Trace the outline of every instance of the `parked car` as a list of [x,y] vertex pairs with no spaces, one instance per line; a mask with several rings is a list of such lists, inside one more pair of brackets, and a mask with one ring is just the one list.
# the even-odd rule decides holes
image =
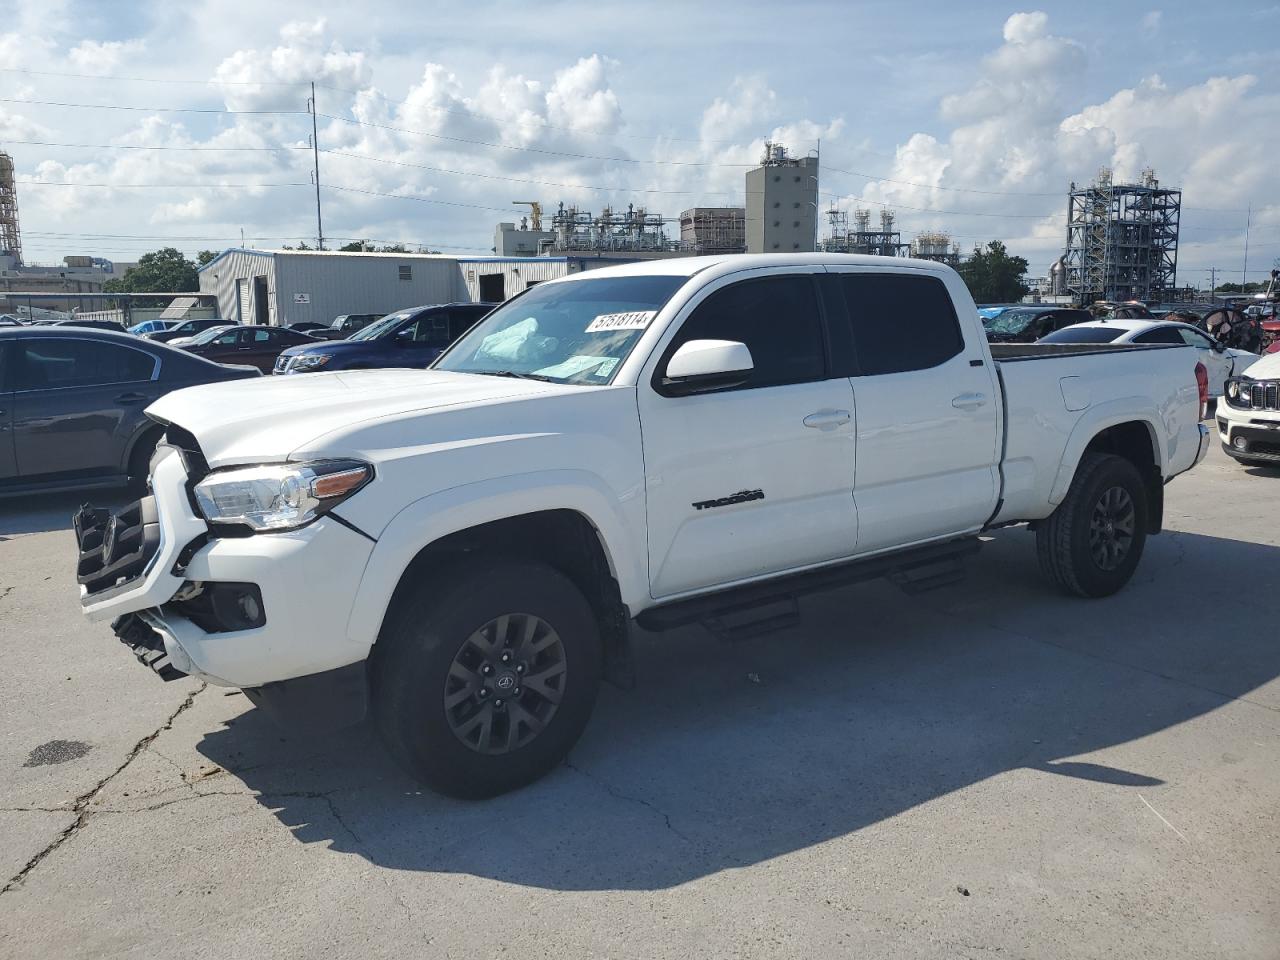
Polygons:
[[443,305],[414,307],[388,315],[341,341],[311,342],[282,351],[273,372],[281,374],[388,367],[427,367],[451,344],[493,308],[494,304],[455,303]]
[[1223,401],[1216,406],[1215,417],[1222,449],[1242,465],[1280,468],[1280,353],[1273,353],[1265,356],[1243,374],[1227,381]]
[[202,331],[216,327],[229,325],[233,322],[224,319],[216,318],[204,318],[187,320],[176,324],[166,329],[143,334],[143,338],[158,342],[167,342],[184,337],[190,337]]
[[0,314],[0,326],[24,326],[23,322],[15,316],[7,314]]
[[82,328],[46,327],[0,328],[0,496],[83,487],[121,485],[128,477],[145,478],[146,468],[162,427],[143,413],[146,406],[169,392],[187,386],[258,376],[258,370],[221,366],[160,344],[150,344],[128,334]]
[[176,321],[168,320],[152,319],[135,324],[129,327],[127,331],[132,334],[140,336],[147,333],[163,331],[167,330],[176,325]]
[[[485,797],[529,783],[561,763],[588,721],[602,675],[628,677],[629,620],[656,629],[732,615],[737,626],[758,628],[798,594],[886,574],[918,588],[951,581],[986,529],[1034,521],[1042,570],[1067,593],[1098,598],[1120,590],[1136,571],[1147,536],[1161,530],[1164,483],[1199,463],[1209,446],[1195,352],[1185,347],[989,345],[961,277],[944,264],[897,265],[888,257],[811,254],[679,258],[611,267],[544,282],[492,311],[427,370],[380,370],[203,387],[166,397],[149,408],[171,438],[151,469],[152,499],[117,516],[86,509],[77,520],[83,613],[113,628],[152,668],[238,688],[271,709],[316,704],[313,723],[357,720],[369,706],[393,754],[424,782],[451,795]],[[138,511],[158,518],[159,542],[126,558],[101,547],[106,530],[133,531]],[[899,323],[902,303],[913,304],[911,324]]]
[[1137,319],[1092,320],[1066,327],[1042,338],[1039,343],[1064,344],[1068,343],[1089,344],[1107,343],[1148,345],[1153,344],[1187,345],[1194,347],[1206,369],[1209,381],[1209,397],[1215,399],[1221,396],[1228,378],[1240,374],[1259,359],[1258,355],[1242,350],[1227,347],[1204,332],[1186,323]]
[[319,339],[344,339],[382,318],[386,314],[380,313],[371,313],[367,314],[359,314],[341,315],[335,318],[327,327],[314,333]]
[[121,322],[112,320],[92,319],[73,319],[55,321],[52,325],[58,327],[72,326],[83,329],[92,329],[123,333],[127,331]]
[[245,325],[211,330],[180,345],[182,349],[216,362],[249,364],[267,373],[271,372],[281,351],[285,349],[315,342],[308,334],[295,332],[285,328],[253,325]]
[[1004,310],[992,319],[983,319],[989,342],[1008,342],[1031,343],[1052,332],[1073,324],[1090,321],[1092,317],[1088,310],[1051,307],[1029,307]]
[[285,329],[289,329],[297,332],[314,334],[318,331],[325,331],[330,329],[330,325],[318,322],[308,321],[300,321],[302,322],[293,323],[286,325]]

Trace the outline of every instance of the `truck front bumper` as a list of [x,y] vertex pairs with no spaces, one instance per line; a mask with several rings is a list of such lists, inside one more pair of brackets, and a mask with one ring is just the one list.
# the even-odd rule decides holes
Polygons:
[[[348,640],[347,627],[353,600],[374,543],[328,516],[298,530],[231,538],[211,538],[205,521],[196,515],[186,493],[186,471],[178,451],[169,450],[152,465],[153,503],[131,506],[106,520],[102,511],[82,512],[75,525],[81,553],[81,602],[85,615],[92,621],[111,619],[118,635],[141,659],[164,677],[188,674],[218,685],[249,688],[333,670],[365,660],[369,646]],[[211,588],[228,587],[252,592],[257,615],[247,630],[210,615],[209,606],[196,600]],[[104,583],[101,570],[109,577],[118,564],[112,560],[122,540],[126,548],[143,542],[144,555],[123,566],[120,582]],[[143,529],[138,535],[126,524],[140,516]]]

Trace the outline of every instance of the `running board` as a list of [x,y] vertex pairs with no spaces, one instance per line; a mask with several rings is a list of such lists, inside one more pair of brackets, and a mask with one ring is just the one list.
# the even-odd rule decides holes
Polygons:
[[910,594],[955,583],[963,576],[962,560],[978,551],[981,543],[977,537],[968,537],[774,578],[670,603],[648,609],[637,615],[636,622],[646,630],[659,631],[693,623],[702,623],[719,636],[734,639],[752,636],[793,624],[799,620],[798,597],[872,579],[887,578]]

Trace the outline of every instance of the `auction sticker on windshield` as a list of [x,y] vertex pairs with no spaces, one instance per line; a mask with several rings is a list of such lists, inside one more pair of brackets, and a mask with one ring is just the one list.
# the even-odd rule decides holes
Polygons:
[[632,311],[597,315],[586,328],[585,332],[589,333],[600,332],[609,332],[619,330],[644,330],[657,315],[657,311]]

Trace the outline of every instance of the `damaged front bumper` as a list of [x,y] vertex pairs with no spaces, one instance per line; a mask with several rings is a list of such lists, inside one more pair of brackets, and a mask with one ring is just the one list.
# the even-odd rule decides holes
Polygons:
[[366,660],[369,645],[351,641],[346,634],[352,603],[374,543],[328,516],[298,530],[239,537],[213,537],[188,496],[188,473],[180,451],[163,445],[152,465],[151,496],[114,514],[86,507],[76,516],[75,529],[80,550],[78,574],[83,612],[91,621],[111,620],[114,631],[136,656],[165,680],[189,674],[214,684],[253,689],[331,671]]

